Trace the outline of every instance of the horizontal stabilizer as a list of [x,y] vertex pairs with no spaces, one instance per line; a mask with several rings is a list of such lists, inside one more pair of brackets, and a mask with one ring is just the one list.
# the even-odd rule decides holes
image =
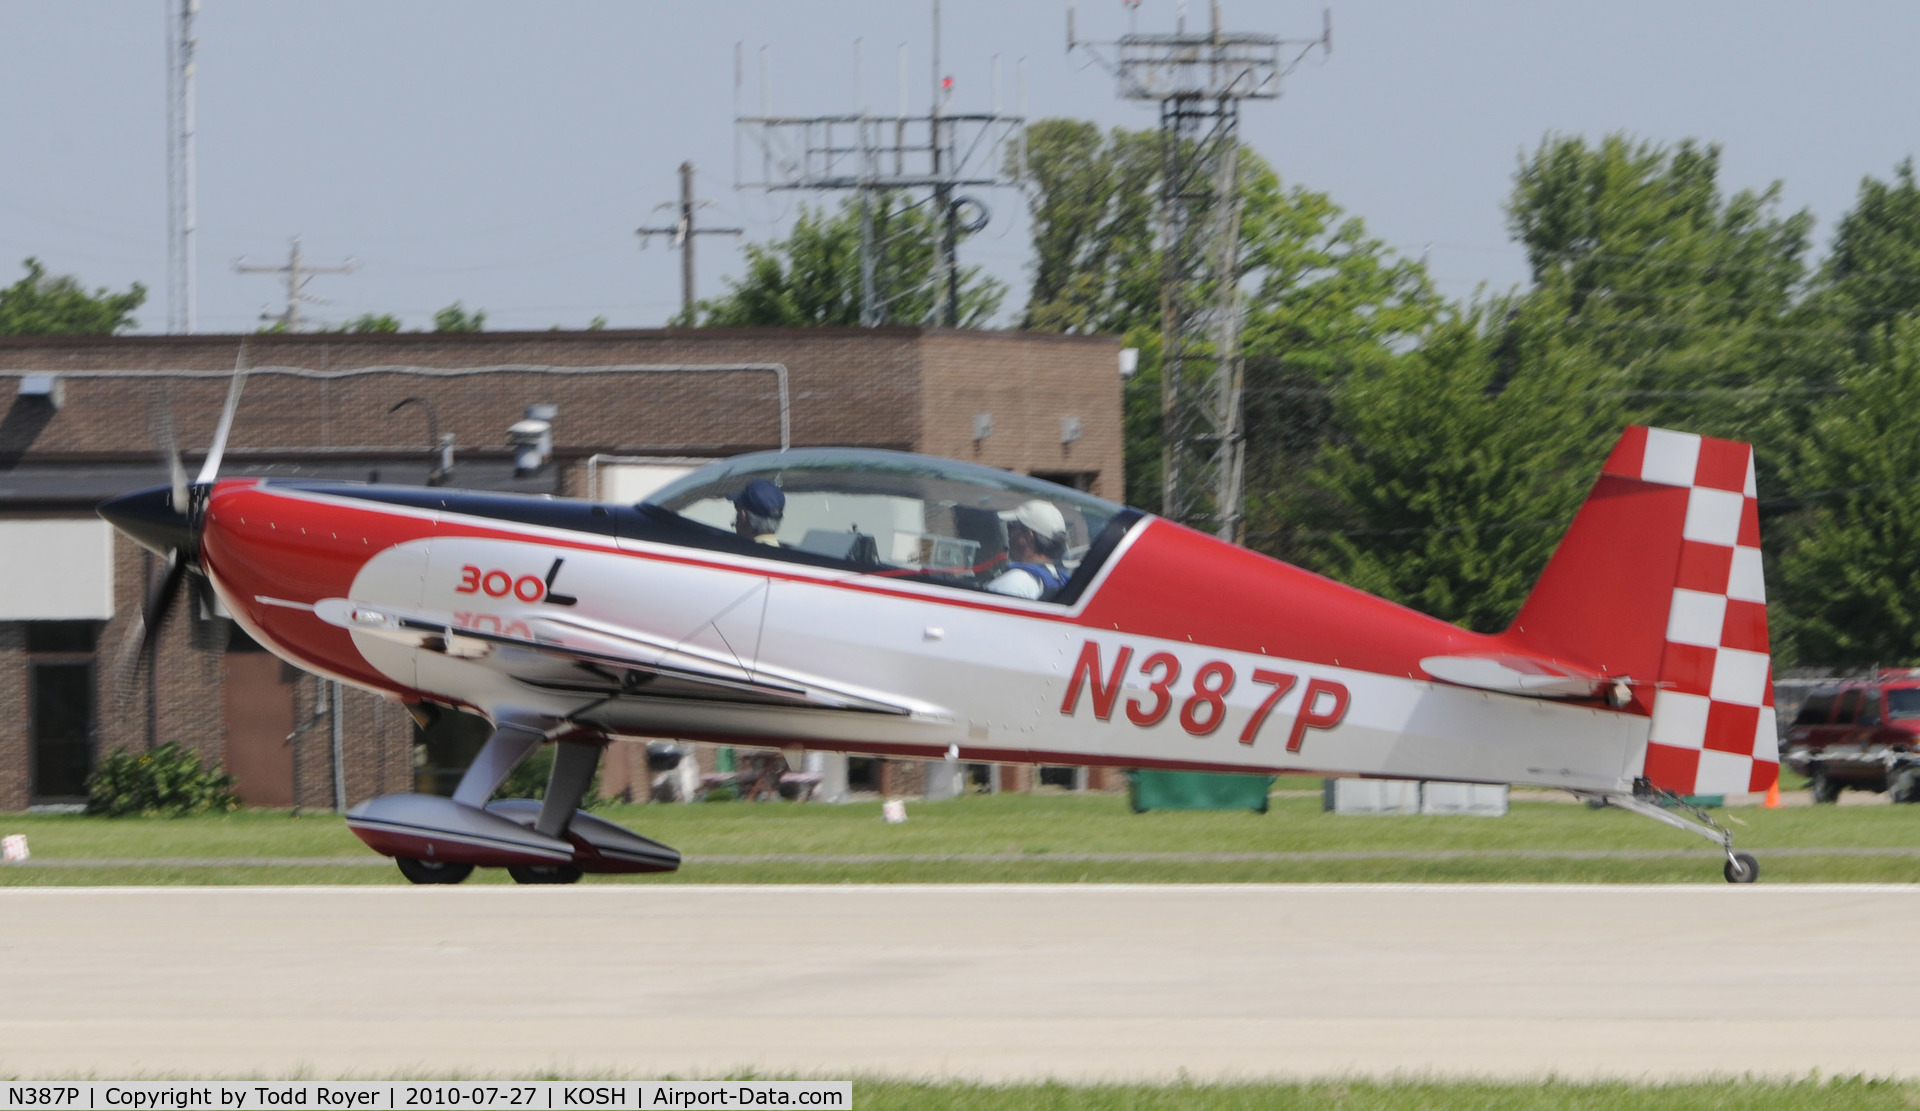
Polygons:
[[1452,684],[1514,695],[1542,698],[1590,698],[1598,696],[1608,684],[1607,678],[1597,673],[1571,666],[1562,662],[1509,654],[1493,655],[1447,655],[1427,657],[1420,661],[1421,667],[1433,678]]

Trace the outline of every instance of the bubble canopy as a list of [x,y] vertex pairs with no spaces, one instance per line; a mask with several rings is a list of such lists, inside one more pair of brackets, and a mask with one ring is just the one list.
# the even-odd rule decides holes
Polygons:
[[[992,468],[945,459],[871,449],[817,448],[745,455],[703,467],[658,490],[641,504],[714,529],[743,535],[773,523],[772,533],[762,533],[756,554],[814,564],[823,560],[863,572],[979,590],[1008,569],[1007,523],[1027,507],[1026,519],[1054,519],[1029,503],[1050,505],[1065,523],[1065,537],[1053,537],[1061,553],[1056,564],[1068,583],[1043,600],[1069,602],[1140,513],[1070,488]],[[773,483],[785,497],[784,513],[775,521],[761,520],[749,527],[732,500],[757,479]]]

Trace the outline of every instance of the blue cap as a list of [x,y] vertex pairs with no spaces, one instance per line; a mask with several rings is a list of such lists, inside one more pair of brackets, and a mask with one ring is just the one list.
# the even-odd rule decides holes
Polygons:
[[731,499],[737,507],[757,516],[768,518],[777,518],[783,516],[786,499],[783,491],[771,481],[764,479],[756,479],[751,481]]

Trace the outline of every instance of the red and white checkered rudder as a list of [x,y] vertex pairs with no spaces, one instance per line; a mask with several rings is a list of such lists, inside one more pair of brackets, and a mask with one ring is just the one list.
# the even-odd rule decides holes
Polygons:
[[1779,763],[1751,445],[1661,429],[1631,427],[1622,434],[1592,491],[1507,636],[1528,654],[1560,658],[1625,682],[1632,695],[1625,711],[1651,717],[1642,776],[1655,786],[1687,796],[1766,790],[1776,781]]
[[1604,467],[1604,472],[1686,491],[1686,508],[1665,631],[1665,646],[1655,695],[1644,775],[1653,785],[1684,795],[1711,795],[1768,790],[1778,778],[1779,760],[1752,446],[1661,429],[1630,428]]

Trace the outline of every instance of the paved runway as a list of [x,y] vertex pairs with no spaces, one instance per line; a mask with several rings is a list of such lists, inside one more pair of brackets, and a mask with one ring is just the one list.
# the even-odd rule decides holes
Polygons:
[[857,1073],[984,1078],[1134,1079],[1407,1074],[1659,1078],[1738,1073],[1920,1075],[1911,1030],[1920,981],[1911,946],[1920,888],[1756,887],[1390,886],[584,886],[576,888],[0,888],[0,1074],[389,1075],[576,1073],[702,1074],[741,1069],[841,1077]]

